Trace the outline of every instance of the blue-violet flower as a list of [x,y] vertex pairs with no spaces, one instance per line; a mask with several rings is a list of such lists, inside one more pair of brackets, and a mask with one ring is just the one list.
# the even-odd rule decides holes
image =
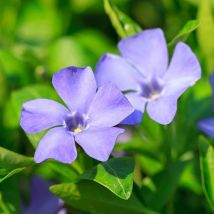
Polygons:
[[168,66],[168,55],[167,46],[162,29],[149,29],[135,35],[124,39],[119,42],[118,47],[123,57],[110,54],[106,54],[101,58],[96,67],[95,77],[97,81],[98,86],[111,82],[117,85],[120,89],[122,91],[126,92],[126,96],[135,109],[135,112],[124,120],[122,124],[137,124],[141,122],[143,113],[146,108],[148,114],[152,119],[161,124],[169,124],[173,119],[177,110],[177,100],[182,94],[200,78],[201,74],[200,65],[196,57],[189,47],[189,46],[180,41],[176,46],[171,61]]
[[120,91],[117,87],[112,84],[107,84],[97,89],[96,82],[92,71],[90,67],[83,68],[69,67],[59,71],[53,75],[52,82],[55,89],[59,95],[66,104],[67,108],[55,101],[47,99],[36,99],[24,103],[21,116],[21,127],[28,133],[33,134],[50,128],[39,143],[35,153],[34,159],[38,163],[50,158],[57,160],[64,163],[71,163],[77,158],[77,152],[75,142],[80,145],[89,156],[100,161],[106,161],[109,157],[115,144],[116,139],[124,130],[115,126],[133,112],[134,110],[128,100]]

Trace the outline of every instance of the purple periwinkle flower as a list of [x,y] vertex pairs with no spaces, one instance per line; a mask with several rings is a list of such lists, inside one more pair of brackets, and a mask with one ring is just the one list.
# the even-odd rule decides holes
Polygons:
[[23,104],[21,119],[21,127],[28,133],[33,134],[50,128],[39,143],[34,156],[36,162],[39,163],[50,158],[57,160],[64,163],[71,163],[77,158],[77,152],[75,142],[80,145],[89,156],[100,161],[106,161],[109,157],[115,144],[116,139],[124,130],[115,126],[119,123],[134,111],[133,108],[127,99],[120,91],[117,87],[112,84],[107,84],[97,89],[96,82],[92,71],[90,67],[83,68],[69,67],[59,71],[53,75],[52,84],[59,95],[66,104],[67,108],[59,103],[48,99],[37,99],[29,101]]
[[[214,138],[214,117],[207,117],[209,118],[205,118],[200,121],[199,120],[198,127],[199,129],[210,137],[213,138]],[[210,85],[211,83],[213,97],[212,98],[214,103],[214,74],[212,74],[210,78]],[[214,104],[213,107],[214,109]]]
[[29,205],[23,204],[21,214],[66,214],[67,212],[65,208],[63,207],[64,203],[63,201],[55,196],[49,191],[49,187],[54,184],[50,182],[48,182],[41,178],[41,177],[36,176],[34,177],[33,177],[30,183],[30,201]]
[[201,74],[200,65],[196,57],[189,47],[189,46],[180,41],[176,46],[170,63],[168,63],[168,55],[167,46],[162,29],[152,29],[150,30],[146,30],[135,35],[124,39],[119,42],[118,47],[123,57],[110,54],[106,54],[101,58],[96,67],[95,75],[98,86],[111,82],[117,85],[121,91],[124,91],[126,96],[135,109],[135,112],[123,121],[123,124],[137,124],[141,122],[143,112],[146,108],[148,114],[152,119],[161,124],[169,124],[173,119],[177,110],[177,100],[182,94],[200,78]]

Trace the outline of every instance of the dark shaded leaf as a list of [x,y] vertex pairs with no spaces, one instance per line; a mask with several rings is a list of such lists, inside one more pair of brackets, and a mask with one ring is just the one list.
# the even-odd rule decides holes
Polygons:
[[155,214],[143,206],[134,195],[133,195],[126,201],[119,198],[115,196],[111,192],[100,185],[95,183],[91,181],[82,181],[76,184],[72,183],[61,184],[52,186],[51,185],[50,189],[53,193],[64,200],[65,202],[78,209],[92,213],[109,214],[109,213],[114,214],[122,213],[125,214],[141,214],[139,213],[146,214]]

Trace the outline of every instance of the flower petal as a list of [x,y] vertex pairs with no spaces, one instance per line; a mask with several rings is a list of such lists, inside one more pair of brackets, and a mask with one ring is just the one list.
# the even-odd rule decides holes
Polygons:
[[138,80],[140,77],[140,73],[133,67],[123,58],[119,56],[110,54],[106,54],[102,56],[102,57],[99,61],[96,66],[95,76],[98,86],[99,87],[107,83],[114,83],[121,91],[130,90],[136,90],[138,87]]
[[53,77],[52,82],[54,87],[60,96],[70,109],[71,110],[82,112],[86,112],[88,107],[96,92],[96,82],[92,71],[90,67],[82,68],[72,67],[72,66],[61,70],[54,74]]
[[136,110],[138,110],[142,112],[144,112],[145,108],[145,105],[147,101],[141,96],[139,95],[141,94],[135,93],[128,93],[124,95],[126,96],[128,100]]
[[144,110],[145,109],[146,101],[144,98],[137,93],[128,93],[125,95],[129,101],[135,109],[135,111],[121,122],[121,124],[131,125],[135,125],[141,123]]
[[125,131],[124,130],[120,128],[113,127],[111,128],[106,128],[94,130],[86,130],[77,134],[75,137],[75,140],[83,149],[89,156],[100,161],[107,161],[112,151],[116,141],[117,136]]
[[90,127],[96,127],[101,128],[106,127],[110,127],[114,126],[118,124],[135,110],[133,108],[127,99],[114,84],[107,84],[104,86],[100,87],[91,104],[89,108],[88,115],[89,119],[88,123]]
[[75,160],[77,156],[77,152],[76,149],[73,135],[63,127],[57,127],[48,131],[45,135],[41,140],[36,150],[34,158],[36,163],[39,163],[46,160],[50,158],[57,160],[64,163],[71,163]]
[[126,58],[143,73],[145,77],[154,76],[160,76],[166,71],[168,64],[168,54],[166,42],[164,36],[164,35],[161,29],[152,29],[150,30],[145,30],[133,36],[124,39],[119,42],[118,47],[124,57]]
[[164,78],[166,82],[166,93],[169,94],[173,94],[173,93],[183,89],[186,89],[194,84],[201,76],[201,69],[198,60],[195,55],[191,50],[188,45],[185,44],[181,42],[179,42],[176,47],[170,64],[166,74]]
[[24,103],[23,106],[20,122],[21,127],[28,133],[29,133],[33,134],[58,125],[62,125],[64,120],[64,119],[69,112],[63,105],[52,100],[46,99],[35,99]]
[[149,116],[154,120],[160,124],[166,125],[167,124],[171,123],[173,119],[175,116],[177,109],[177,99],[176,97],[168,96],[162,96],[157,99],[150,101],[147,106],[147,111]]
[[198,128],[209,136],[213,138],[214,138],[214,118],[208,118],[201,120],[198,124]]
[[26,207],[22,206],[26,209],[21,211],[21,214],[33,214],[40,213],[38,214],[53,213],[57,213],[57,212],[62,206],[60,203],[59,198],[58,198],[49,191],[49,187],[55,183],[45,181],[40,177],[34,176],[31,181],[30,190],[30,202],[29,207]]

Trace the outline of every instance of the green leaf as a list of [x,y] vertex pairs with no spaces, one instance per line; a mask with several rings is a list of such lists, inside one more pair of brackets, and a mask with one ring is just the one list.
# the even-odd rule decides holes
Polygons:
[[202,186],[207,199],[213,211],[214,211],[214,150],[213,146],[210,145],[208,140],[203,137],[200,137],[199,142],[200,160],[200,165],[202,182]]
[[109,17],[111,21],[111,22],[115,29],[118,35],[122,38],[124,38],[128,36],[131,36],[141,31],[142,31],[140,26],[136,23],[129,17],[124,13],[120,11],[117,7],[110,2],[110,0],[104,0],[104,8],[106,13]]
[[116,214],[120,213],[127,214],[133,213],[134,214],[152,214],[154,213],[143,206],[138,200],[134,194],[126,201],[121,199],[117,197],[108,190],[96,183],[89,181],[82,181],[76,184],[72,183],[61,184],[52,186],[51,185],[50,189],[55,195],[63,199],[67,203],[76,208],[90,213],[110,214]]
[[131,158],[123,157],[121,158],[114,158],[107,161],[99,164],[81,176],[81,179],[86,179],[94,181],[109,189],[112,192],[119,197],[126,200],[131,196],[133,184],[133,180],[134,162]]
[[13,176],[13,175],[17,174],[25,169],[25,167],[21,168],[17,168],[11,171],[7,170],[9,171],[6,170],[4,175],[3,173],[3,176],[0,176],[0,183],[1,183],[5,180]]
[[25,167],[34,165],[34,163],[33,159],[16,153],[8,150],[4,148],[0,147],[0,183],[2,182],[13,175],[18,173],[22,171]]
[[[28,86],[16,91],[12,93],[12,98],[11,100],[15,110],[15,114],[13,116],[15,120],[16,118],[17,123],[19,123],[19,119],[21,114],[21,111],[23,103],[29,100],[39,98],[46,98],[58,100],[58,97],[56,93],[51,87],[44,85],[31,85],[33,86]],[[40,132],[42,133],[39,133],[31,135],[27,135],[30,141],[34,147],[36,147],[38,143],[42,136],[43,136],[44,132]]]
[[214,42],[213,38],[214,32],[214,19],[212,13],[211,1],[209,0],[201,0],[200,3],[198,13],[198,19],[200,23],[200,25],[197,32],[198,34],[198,38],[199,44],[207,62],[207,68],[209,73],[213,72],[214,66]]
[[180,31],[173,39],[168,45],[170,46],[174,46],[177,42],[181,41],[185,42],[188,38],[191,33],[198,28],[199,24],[199,21],[195,20],[191,20],[187,22]]
[[[148,206],[156,210],[160,210],[167,202],[175,190],[179,183],[180,178],[185,168],[188,163],[188,161],[183,161],[185,162],[176,162],[170,165],[162,171],[153,176],[151,179],[150,185],[144,184],[143,189],[142,187],[142,192],[145,197],[145,200]],[[149,187],[152,186],[152,188]]]
[[0,147],[0,159],[1,167],[8,169],[14,169],[14,168],[30,166],[34,164],[34,162],[32,158],[24,156],[8,150],[4,148]]

